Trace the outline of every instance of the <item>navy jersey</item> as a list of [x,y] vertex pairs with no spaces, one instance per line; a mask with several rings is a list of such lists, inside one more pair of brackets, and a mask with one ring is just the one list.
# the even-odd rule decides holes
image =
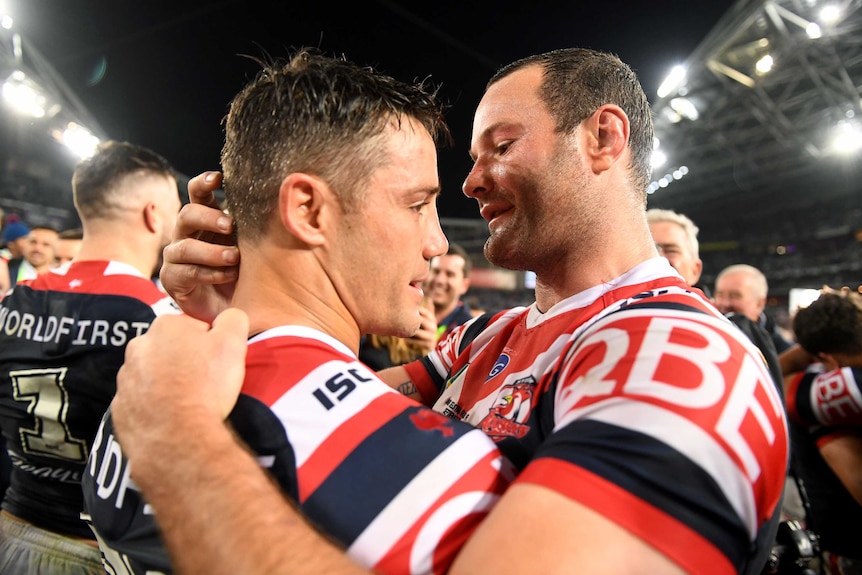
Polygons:
[[0,303],[0,423],[12,464],[11,481],[1,507],[16,516],[47,530],[76,537],[92,538],[93,534],[79,516],[83,508],[80,480],[98,425],[115,392],[117,373],[124,359],[125,347],[129,340],[145,332],[156,315],[166,312],[179,312],[172,300],[133,267],[119,262],[90,261],[75,263],[19,283]]
[[[228,421],[279,485],[313,523],[343,546],[356,563],[386,574],[445,573],[461,546],[489,511],[511,479],[511,468],[486,434],[423,407],[388,387],[344,345],[328,335],[309,328],[283,325],[250,339],[243,390]],[[110,572],[118,573],[170,572],[171,568],[153,513],[130,480],[127,461],[113,435],[111,419],[108,413],[98,434],[83,481],[85,505]]]

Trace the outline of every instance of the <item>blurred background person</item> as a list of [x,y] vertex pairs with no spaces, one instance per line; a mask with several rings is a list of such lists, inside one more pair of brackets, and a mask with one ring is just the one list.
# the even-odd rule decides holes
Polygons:
[[[18,283],[0,304],[0,425],[13,467],[0,512],[0,573],[101,574],[105,572],[93,533],[80,515],[84,508],[80,481],[98,425],[116,390],[116,378],[129,340],[145,332],[156,315],[179,312],[173,302],[150,281],[176,220],[181,205],[174,172],[165,159],[151,151],[128,143],[111,142],[102,145],[94,156],[77,164],[72,180],[74,203],[85,230],[79,252],[73,263]],[[53,249],[41,251],[46,262],[53,263]],[[33,230],[41,240],[52,235]]]
[[[647,210],[647,219],[652,237],[660,254],[667,259],[670,263],[690,286],[697,287],[700,279],[703,267],[702,261],[699,256],[698,228],[691,219],[684,215],[671,210],[654,208]],[[701,288],[705,295],[709,295],[708,291]]]
[[9,267],[10,282],[13,287],[19,282],[35,278],[40,274],[47,272],[53,265],[58,234],[57,230],[47,226],[34,226],[30,230],[25,243],[23,258],[11,261]]
[[53,267],[58,267],[74,259],[80,249],[83,237],[83,232],[82,228],[74,228],[61,231],[59,234],[55,252]]
[[801,480],[808,503],[807,528],[817,534],[823,554],[823,572],[832,575],[862,575],[862,546],[859,535],[862,522],[862,428],[855,426],[810,425],[797,411],[795,391],[801,384],[819,380],[819,387],[834,390],[845,387],[842,380],[849,377],[857,382],[862,375],[862,295],[849,289],[835,290],[825,288],[822,295],[808,306],[797,311],[792,322],[799,345],[782,354],[782,364],[786,373],[787,404],[790,417],[792,449],[798,463],[795,467]]
[[744,264],[735,264],[725,268],[716,276],[714,302],[720,311],[726,315],[733,313],[743,315],[760,324],[769,334],[779,355],[792,346],[792,342],[785,339],[776,327],[775,323],[765,312],[768,290],[768,285],[766,277],[760,270],[753,266]]
[[469,275],[472,268],[471,258],[464,248],[457,244],[450,242],[447,253],[432,259],[430,277],[425,283],[424,290],[433,303],[437,326],[437,339],[444,337],[455,328],[469,320],[473,317],[470,308],[462,298],[468,290],[470,285]]
[[30,228],[16,216],[10,215],[6,221],[2,233],[2,249],[0,249],[0,256],[8,262],[13,259],[19,258],[23,257]]

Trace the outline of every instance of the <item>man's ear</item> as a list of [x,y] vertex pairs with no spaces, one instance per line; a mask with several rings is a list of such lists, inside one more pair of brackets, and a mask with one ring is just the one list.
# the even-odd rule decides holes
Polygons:
[[291,173],[282,181],[279,191],[279,201],[278,206],[280,222],[290,233],[303,242],[310,245],[320,245],[324,240],[325,215],[336,206],[337,200],[328,185],[318,177],[304,173]]
[[143,217],[144,223],[150,233],[161,233],[158,225],[159,215],[155,203],[151,202],[147,202],[143,209]]
[[586,140],[585,151],[593,173],[598,174],[607,170],[622,157],[628,148],[630,129],[629,119],[621,108],[612,104],[607,104],[602,106],[582,123],[582,127],[586,132]]

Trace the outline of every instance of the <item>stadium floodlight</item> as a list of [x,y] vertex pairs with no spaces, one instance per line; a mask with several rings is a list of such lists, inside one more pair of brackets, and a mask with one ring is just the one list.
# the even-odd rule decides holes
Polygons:
[[684,83],[686,76],[686,70],[684,66],[678,65],[673,67],[667,77],[663,80],[658,89],[657,93],[660,98],[663,98],[677,90]]
[[61,110],[59,104],[52,104],[43,89],[34,81],[28,77],[20,70],[14,70],[2,85],[2,95],[7,104],[17,113],[34,118],[52,117]]
[[825,25],[831,25],[838,22],[842,14],[841,8],[834,4],[824,5],[819,14],[819,20]]
[[694,103],[688,98],[678,97],[670,100],[669,106],[681,117],[693,121],[697,120],[699,116],[699,113]]
[[65,129],[61,132],[58,131],[53,134],[56,139],[65,146],[77,157],[81,159],[85,159],[93,156],[100,141],[90,130],[74,122],[69,122]]
[[13,18],[7,14],[0,14],[0,27],[7,30],[11,30],[14,24]]
[[815,22],[811,22],[805,27],[805,31],[809,38],[813,39],[817,39],[822,37],[822,30],[820,26]]
[[852,154],[862,149],[862,130],[857,123],[844,120],[838,123],[835,128],[832,137],[831,149],[836,153],[841,154]]
[[651,158],[651,166],[652,170],[656,170],[658,168],[662,166],[667,162],[667,158],[666,154],[659,149],[655,149],[652,153]]
[[758,74],[762,75],[766,74],[772,70],[774,63],[774,59],[770,54],[766,54],[756,61],[755,65],[755,69]]

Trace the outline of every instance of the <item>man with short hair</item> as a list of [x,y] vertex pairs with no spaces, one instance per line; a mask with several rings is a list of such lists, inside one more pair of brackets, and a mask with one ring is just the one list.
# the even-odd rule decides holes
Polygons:
[[769,334],[779,355],[792,346],[792,342],[787,341],[780,333],[772,320],[766,315],[765,310],[768,293],[768,285],[766,277],[760,270],[753,266],[745,264],[735,264],[725,268],[716,276],[714,300],[716,306],[725,316],[733,313],[744,315],[752,321],[760,324]]
[[460,298],[469,290],[470,280],[469,276],[472,266],[471,258],[464,248],[457,244],[450,242],[448,253],[432,258],[430,276],[423,287],[433,303],[438,326],[436,339],[440,340],[454,329],[472,318],[469,306]]
[[179,312],[171,300],[150,281],[179,212],[180,200],[173,170],[164,158],[145,148],[126,143],[110,142],[101,145],[94,156],[77,164],[71,181],[75,206],[82,222],[84,237],[77,259],[65,268],[51,269],[35,278],[19,282],[0,304],[0,426],[13,463],[10,487],[6,490],[0,514],[0,573],[105,573],[93,534],[82,517],[81,477],[100,421],[116,390],[116,375],[124,358],[125,344],[145,332],[156,315]]
[[651,235],[660,254],[675,268],[690,286],[696,286],[700,278],[703,265],[699,255],[698,228],[691,219],[671,210],[654,208],[647,210],[647,221],[649,225]]
[[[491,79],[475,114],[470,152],[474,164],[463,185],[464,194],[476,200],[490,231],[484,254],[496,266],[537,272],[536,303],[496,314],[483,325],[476,319],[456,328],[427,358],[380,373],[395,388],[409,381],[426,404],[453,419],[465,421],[485,431],[521,472],[460,552],[449,573],[482,572],[552,573],[759,573],[773,541],[787,462],[787,439],[783,406],[756,348],[701,295],[691,289],[656,250],[644,215],[653,141],[650,105],[632,70],[612,55],[585,49],[565,49],[525,58],[503,68]],[[132,451],[133,476],[145,492],[177,549],[193,548],[199,569],[217,573],[362,572],[335,548],[298,521],[295,510],[272,493],[264,477],[219,421],[240,383],[239,320],[229,309],[210,330],[187,317],[160,324],[158,337],[144,337],[129,350],[114,405],[118,433]],[[173,245],[166,249],[165,286],[201,317],[209,320],[224,307],[236,273],[219,268],[239,257],[236,248],[202,244],[194,239],[200,230],[230,232],[230,218],[194,205],[180,221]],[[159,450],[187,431],[203,438],[183,451],[183,467],[160,460]],[[227,352],[195,362],[190,372],[178,375],[164,366],[212,344]],[[244,492],[237,486],[207,482],[209,474],[224,467],[243,472]],[[180,403],[169,417],[151,405],[180,386]],[[195,381],[208,381],[205,404],[193,401]],[[202,178],[190,183],[191,197],[214,189]],[[242,528],[221,529],[200,537],[209,525],[241,521]],[[230,499],[230,509],[219,509],[223,499]],[[238,566],[233,551],[247,562]]]
[[[421,86],[407,84],[343,60],[301,51],[286,64],[267,66],[233,99],[226,121],[222,161],[227,208],[237,221],[237,238],[244,255],[232,305],[248,314],[247,372],[241,397],[228,419],[234,431],[258,459],[278,486],[327,537],[341,545],[358,564],[382,573],[445,573],[458,550],[508,483],[509,467],[489,438],[476,429],[437,414],[394,391],[357,360],[360,333],[410,336],[420,324],[421,283],[427,278],[429,261],[447,250],[435,207],[439,189],[435,140],[447,133],[439,105]],[[173,520],[159,509],[155,518],[138,492],[115,480],[130,469],[121,457],[126,447],[115,442],[110,411],[98,433],[83,483],[84,496],[109,572],[208,572],[188,545],[166,549],[159,542],[159,527],[171,528]],[[184,466],[184,449],[162,451],[165,460]],[[311,553],[305,568],[315,569],[316,561]],[[249,572],[237,563],[233,574]],[[228,520],[226,529],[242,528]],[[253,548],[238,553],[254,555]]]
[[55,251],[55,255],[53,267],[58,267],[65,264],[74,259],[80,249],[84,231],[80,228],[74,228],[62,231],[59,235]]

